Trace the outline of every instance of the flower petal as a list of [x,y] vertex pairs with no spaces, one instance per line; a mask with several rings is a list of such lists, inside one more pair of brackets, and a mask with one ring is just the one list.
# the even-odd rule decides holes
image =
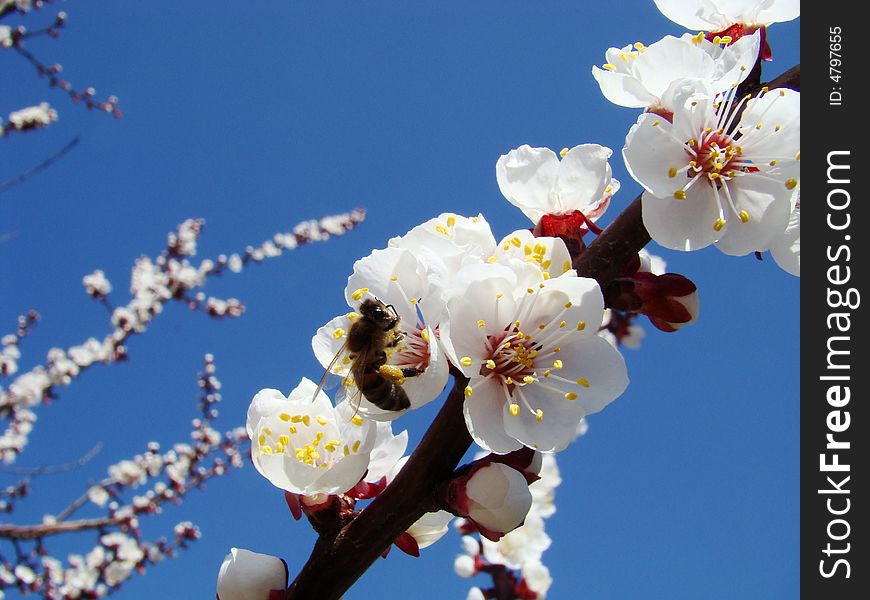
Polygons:
[[522,447],[521,443],[506,433],[503,415],[503,407],[506,403],[501,385],[493,380],[472,379],[471,384],[473,391],[472,395],[466,398],[463,409],[466,425],[472,437],[481,448],[497,454],[506,454]]
[[676,250],[689,251],[701,249],[715,242],[721,236],[713,227],[714,222],[720,217],[712,190],[706,181],[700,181],[688,190],[686,200],[677,200],[672,197],[658,198],[646,191],[642,198],[642,216],[644,224],[653,240],[664,247]]
[[541,213],[545,214],[550,211],[550,193],[556,181],[559,169],[559,160],[554,152],[547,148],[533,148],[528,145],[523,145],[500,157],[496,165],[496,175],[498,186],[507,200],[522,210],[535,224]]

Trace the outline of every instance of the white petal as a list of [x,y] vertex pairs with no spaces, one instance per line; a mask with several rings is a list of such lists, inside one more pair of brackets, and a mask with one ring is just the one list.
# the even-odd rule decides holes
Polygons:
[[537,211],[550,212],[550,193],[555,183],[559,168],[559,160],[554,152],[547,148],[533,148],[528,145],[523,145],[500,157],[496,165],[496,174],[497,182],[502,193],[508,201],[521,209],[534,222],[538,222],[534,217]]
[[709,79],[714,71],[714,61],[706,52],[691,43],[672,36],[667,36],[661,40],[649,46],[634,62],[634,68],[636,75],[650,93],[660,98],[673,81],[683,78]]
[[[726,92],[731,85],[740,83],[750,74],[760,52],[761,29],[751,35],[745,35],[735,42],[725,47],[715,61],[715,70],[713,76],[714,83],[713,88],[715,92]],[[705,44],[713,45],[705,40]]]
[[243,549],[232,548],[220,568],[217,584],[217,592],[218,600],[261,600],[268,597],[270,590],[282,590],[286,589],[288,578],[287,567],[283,560],[273,556],[253,552]]
[[775,240],[771,247],[771,253],[776,263],[787,272],[798,277],[800,276],[800,209],[799,206],[793,209],[790,217],[789,224],[784,233]]
[[592,71],[593,76],[598,83],[602,93],[607,100],[619,106],[630,108],[644,108],[653,104],[657,101],[657,97],[650,93],[638,79],[629,74],[606,70],[593,66]]
[[659,198],[645,192],[642,199],[642,216],[644,224],[654,241],[667,248],[684,251],[698,250],[711,244],[721,236],[712,226],[720,216],[712,190],[706,181],[699,181],[688,190],[686,200],[677,200],[671,197]]
[[723,23],[710,20],[711,16],[718,12],[710,0],[654,0],[655,4],[665,17],[689,30],[716,30]]
[[522,444],[505,432],[502,407],[506,403],[500,383],[490,380],[479,380],[472,379],[471,384],[473,391],[472,395],[466,398],[464,405],[464,414],[466,425],[472,437],[481,448],[497,454],[506,454],[522,447]]
[[574,210],[579,210],[585,214],[589,212],[600,203],[605,191],[611,180],[611,169],[607,161],[612,154],[612,149],[596,144],[583,144],[571,148],[561,161],[556,187],[559,193],[559,198],[563,212],[570,212]]
[[280,391],[273,389],[263,389],[255,395],[247,411],[246,430],[249,438],[253,438],[255,428],[260,419],[270,414],[280,411],[282,407],[286,405],[288,401],[286,397]]
[[732,213],[726,217],[727,223],[716,246],[726,254],[742,256],[758,250],[767,250],[775,238],[784,231],[788,223],[792,191],[779,181],[757,177],[749,174],[731,182],[737,185],[729,185],[738,211],[746,210],[750,217],[748,222],[742,224],[737,215]]
[[758,12],[756,24],[769,24],[779,22],[786,22],[794,19],[800,16],[800,0],[777,0],[774,2],[770,2]]
[[623,153],[626,167],[633,178],[652,194],[661,197],[672,196],[675,191],[683,187],[686,182],[685,175],[670,177],[670,168],[679,169],[687,165],[691,159],[683,143],[669,135],[672,130],[671,124],[655,114],[645,113],[639,117],[638,121],[629,131]]
[[[334,318],[324,325],[320,327],[312,338],[312,348],[317,359],[323,367],[327,368],[339,352],[344,352],[348,334],[352,322],[345,314]],[[343,376],[348,376],[348,363],[340,358],[333,364],[332,373]]]

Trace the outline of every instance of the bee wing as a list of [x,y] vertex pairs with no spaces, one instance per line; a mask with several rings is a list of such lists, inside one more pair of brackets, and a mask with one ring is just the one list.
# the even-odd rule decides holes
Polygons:
[[322,390],[331,371],[340,358],[345,352],[349,343],[346,339],[345,341],[336,353],[325,370],[318,385],[317,389],[312,398],[312,403]]

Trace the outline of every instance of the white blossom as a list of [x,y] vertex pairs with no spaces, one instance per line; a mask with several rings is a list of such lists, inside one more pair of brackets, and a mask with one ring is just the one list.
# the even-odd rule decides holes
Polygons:
[[283,590],[287,588],[288,574],[287,567],[283,560],[273,556],[236,548],[232,548],[221,565],[217,581],[217,600],[266,600],[271,590]]

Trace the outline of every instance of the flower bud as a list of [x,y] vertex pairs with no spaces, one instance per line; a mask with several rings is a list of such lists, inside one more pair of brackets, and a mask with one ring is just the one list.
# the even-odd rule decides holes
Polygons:
[[473,467],[469,475],[454,479],[452,494],[454,508],[472,519],[485,537],[495,540],[522,524],[532,504],[532,497],[528,487],[528,481],[525,475],[516,469],[501,463],[491,462]]
[[465,554],[457,556],[454,562],[454,571],[459,577],[468,578],[473,577],[477,572],[474,557]]
[[273,556],[253,552],[243,549],[232,548],[221,566],[217,582],[217,600],[277,600],[283,597],[288,584],[288,570],[283,560]]

